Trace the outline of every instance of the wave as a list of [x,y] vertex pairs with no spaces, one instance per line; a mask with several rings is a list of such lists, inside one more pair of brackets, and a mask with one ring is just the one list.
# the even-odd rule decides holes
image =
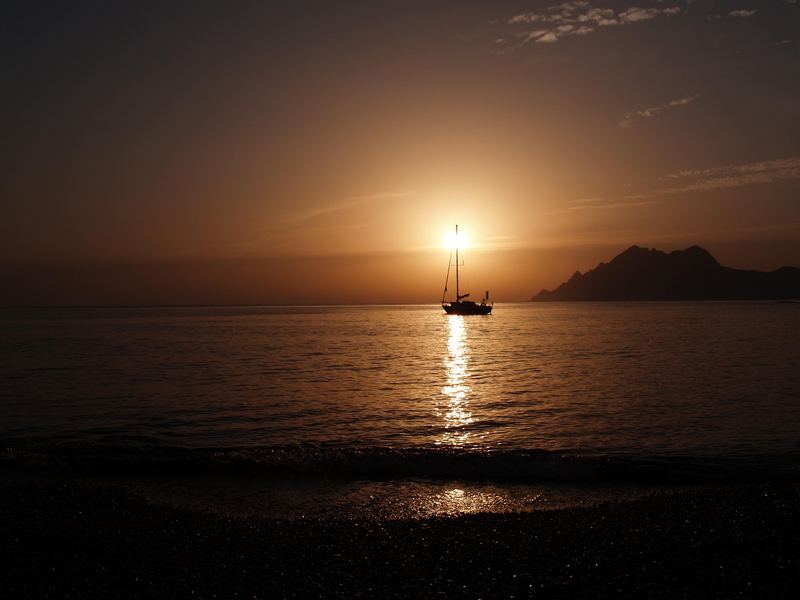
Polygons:
[[272,447],[181,448],[145,444],[121,445],[0,440],[0,468],[10,470],[74,472],[88,474],[109,475],[320,478],[375,481],[405,479],[455,480],[529,483],[548,482],[600,484],[607,483],[678,484],[713,482],[800,481],[800,454],[737,456],[619,456],[556,452],[536,449],[515,450],[460,449],[436,447],[405,448],[308,445]]

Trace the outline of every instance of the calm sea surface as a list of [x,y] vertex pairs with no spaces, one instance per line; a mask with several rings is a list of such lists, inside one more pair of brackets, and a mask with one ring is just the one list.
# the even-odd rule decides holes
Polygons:
[[800,305],[769,303],[547,303],[497,305],[492,316],[445,316],[438,306],[31,309],[0,311],[0,438],[6,447],[103,448],[103,455],[170,449],[214,460],[314,471],[350,471],[353,478],[424,476],[491,478],[522,473],[533,479],[558,467],[562,477],[576,462],[553,466],[554,457],[603,457],[613,461],[665,459],[777,461],[800,454]]
[[280,446],[307,443],[350,446],[519,448],[602,453],[715,454],[800,450],[800,306],[787,304],[704,303],[553,303],[500,305],[490,317],[446,316],[435,306],[316,307],[299,308],[56,309],[4,312],[0,327],[2,342],[0,433],[7,437],[66,437],[86,441],[198,446]]

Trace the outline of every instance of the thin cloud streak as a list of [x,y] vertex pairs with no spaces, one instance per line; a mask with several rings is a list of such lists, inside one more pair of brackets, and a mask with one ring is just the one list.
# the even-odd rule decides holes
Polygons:
[[694,95],[676,99],[661,105],[650,107],[627,113],[624,118],[617,124],[624,129],[632,128],[635,124],[637,120],[655,117],[667,110],[678,107],[685,106],[693,102],[699,98],[701,94]]
[[568,212],[584,210],[601,210],[621,208],[630,208],[658,204],[661,202],[657,200],[646,200],[648,201],[636,202],[615,202],[604,204],[587,204],[569,207],[567,210]]
[[345,201],[335,205],[298,212],[286,215],[283,220],[283,224],[291,224],[296,225],[307,222],[320,217],[352,209],[362,205],[383,200],[412,197],[417,193],[410,191],[386,191],[368,195],[356,196],[351,197]]
[[687,240],[696,240],[700,239],[713,240],[739,239],[743,236],[750,238],[758,237],[758,234],[781,233],[800,233],[800,222],[790,222],[786,223],[774,223],[745,227],[741,227],[695,230],[672,233],[666,233],[647,236],[654,241],[659,240],[670,241],[686,239]]
[[719,14],[714,15],[709,17],[708,16],[709,20],[719,20],[729,18],[731,17],[736,18],[747,18],[754,15],[759,11],[756,9],[740,9],[730,11],[727,15]]
[[240,242],[235,246],[241,249],[247,249],[261,246],[265,242],[273,238],[277,235],[284,235],[302,228],[308,231],[322,232],[363,229],[365,225],[359,224],[350,224],[346,225],[336,224],[319,225],[310,229],[309,226],[316,220],[350,210],[379,201],[416,196],[416,192],[407,190],[387,191],[366,195],[350,197],[346,200],[333,205],[289,213],[275,219],[257,238]]
[[548,215],[569,213],[587,210],[605,210],[625,208],[633,208],[651,205],[660,204],[660,200],[624,201],[614,201],[603,203],[594,202],[594,200],[600,201],[602,199],[587,199],[591,201],[585,203],[573,205],[561,210],[547,212]]
[[729,16],[741,18],[746,18],[755,15],[758,11],[755,9],[750,10],[743,9],[739,10],[734,10],[729,12]]
[[600,197],[592,197],[590,198],[583,198],[571,200],[568,201],[569,204],[581,204],[601,202],[604,199]]
[[630,199],[650,198],[654,196],[678,194],[695,191],[702,191],[740,187],[750,185],[770,183],[778,181],[800,179],[800,157],[789,158],[696,170],[686,170],[661,177],[661,181],[669,180],[678,181],[695,178],[695,181],[683,185],[653,190],[642,194],[626,196]]

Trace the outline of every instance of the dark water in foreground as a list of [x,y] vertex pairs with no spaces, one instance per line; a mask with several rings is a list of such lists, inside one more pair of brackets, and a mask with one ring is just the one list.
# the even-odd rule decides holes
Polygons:
[[579,485],[587,498],[602,493],[604,486],[799,476],[800,466],[800,305],[763,303],[552,303],[497,305],[491,317],[445,316],[437,306],[182,308],[17,309],[0,311],[1,366],[0,431],[4,465],[33,465],[82,470],[135,479],[158,474],[171,495],[198,496],[191,483],[202,477],[204,491],[215,488],[222,504],[249,498],[269,510],[306,503],[301,513],[374,503],[380,511],[424,511],[419,497],[430,503],[443,494],[444,511],[521,508]]

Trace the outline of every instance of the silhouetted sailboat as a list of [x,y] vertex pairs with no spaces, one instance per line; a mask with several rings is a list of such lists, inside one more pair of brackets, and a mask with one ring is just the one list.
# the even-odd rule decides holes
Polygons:
[[480,303],[464,299],[470,296],[469,292],[461,295],[459,287],[459,268],[458,245],[458,227],[456,224],[455,229],[455,265],[456,291],[455,300],[447,302],[445,298],[448,290],[449,279],[452,263],[452,251],[450,257],[442,300],[442,307],[447,314],[464,315],[486,315],[491,313],[493,305],[489,303],[489,292],[486,291],[485,296]]

